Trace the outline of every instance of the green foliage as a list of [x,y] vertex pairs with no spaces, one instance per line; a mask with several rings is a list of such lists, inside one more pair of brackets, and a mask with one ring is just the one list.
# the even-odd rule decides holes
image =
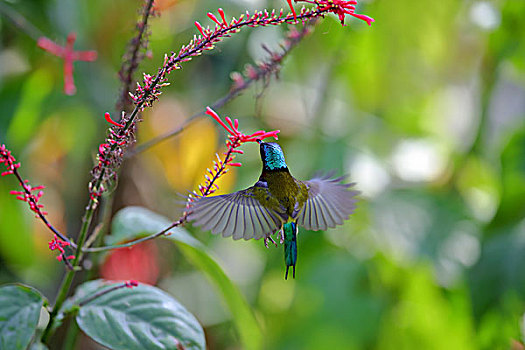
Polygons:
[[[448,0],[361,1],[357,10],[377,19],[371,27],[353,19],[342,29],[336,17],[330,15],[285,59],[279,80],[257,86],[217,112],[238,118],[243,130],[281,129],[280,139],[291,171],[297,179],[306,179],[319,170],[337,169],[338,174],[347,174],[363,194],[356,212],[344,226],[324,232],[299,231],[296,280],[283,281],[282,247],[266,249],[261,242],[229,240],[188,227],[173,229],[170,236],[160,237],[161,253],[171,264],[162,265],[160,283],[179,278],[190,263],[210,280],[229,311],[203,323],[209,349],[241,348],[302,349],[506,349],[524,340],[523,321],[525,310],[524,240],[525,199],[525,0],[466,1]],[[23,175],[36,185],[47,185],[42,200],[51,221],[74,238],[87,201],[86,187],[98,147],[108,129],[102,113],[112,111],[119,89],[118,75],[123,50],[133,31],[137,8],[127,0],[78,2],[41,0],[8,2],[47,36],[63,45],[70,30],[78,34],[75,50],[97,49],[100,58],[94,62],[74,62],[74,75],[78,90],[75,96],[63,95],[63,61],[37,48],[33,40],[0,15],[0,143],[8,144],[21,163]],[[105,244],[117,244],[163,230],[180,216],[173,195],[196,189],[224,134],[203,118],[176,137],[127,160],[114,193],[117,212]],[[138,131],[138,144],[179,127],[184,119],[229,92],[231,70],[242,71],[247,63],[262,60],[260,42],[276,49],[280,28],[262,28],[244,31],[170,75],[170,83],[152,109],[144,111]],[[24,282],[46,292],[51,299],[64,267],[46,247],[52,236],[10,192],[18,187],[9,176],[0,178],[0,283]],[[150,57],[142,62],[136,74],[156,72],[166,52],[178,49],[197,33],[193,21],[209,24],[205,13],[223,7],[229,19],[244,12],[248,3],[267,8],[287,7],[286,1],[164,1],[161,17],[151,20]],[[237,158],[244,165],[222,177],[221,191],[228,192],[252,185],[260,173],[258,148],[248,144]],[[36,326],[36,294],[10,285],[30,304],[7,303],[9,307],[34,305],[31,327],[15,329],[23,338],[22,347],[29,345]],[[399,151],[408,143],[416,153],[422,149],[420,141],[431,145],[439,158],[425,152],[416,160]],[[411,168],[435,168],[434,173],[416,179],[405,176]],[[85,267],[98,258],[87,254]],[[75,312],[70,300],[63,310]],[[151,211],[129,205],[146,205]],[[135,293],[127,288],[116,292]]]
[[[202,328],[194,316],[172,297],[156,287],[141,284],[131,289],[125,287],[109,292],[82,305],[79,309],[76,319],[78,326],[89,336],[99,343],[111,349],[179,349],[181,345],[186,349],[199,350],[206,349],[204,334]],[[80,303],[96,293],[115,285],[99,280],[93,280],[79,286],[73,300]]]
[[8,285],[0,287],[0,348],[5,349],[26,349],[35,333],[38,323],[42,307],[44,304],[44,299],[39,292],[29,287],[21,285]]
[[[187,259],[203,272],[214,283],[231,312],[242,342],[245,349],[259,349],[262,343],[262,335],[257,322],[249,306],[242,295],[223,271],[204,246],[197,240],[190,235],[182,228],[176,227],[169,231],[170,235],[165,237],[176,244]],[[112,223],[112,234],[106,237],[106,243],[113,244],[123,242],[159,232],[172,224],[168,219],[141,207],[128,207],[123,209],[116,214]]]

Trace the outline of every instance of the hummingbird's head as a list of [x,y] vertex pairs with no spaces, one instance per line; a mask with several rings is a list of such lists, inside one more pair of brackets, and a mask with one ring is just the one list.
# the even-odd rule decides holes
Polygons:
[[283,170],[287,168],[285,160],[284,154],[279,144],[271,142],[260,142],[260,152],[264,170]]

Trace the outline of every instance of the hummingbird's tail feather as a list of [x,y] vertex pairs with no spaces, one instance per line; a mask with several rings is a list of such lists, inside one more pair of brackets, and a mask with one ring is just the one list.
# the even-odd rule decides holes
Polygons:
[[295,267],[297,259],[297,236],[298,228],[295,222],[291,222],[283,225],[282,231],[284,234],[284,257],[286,266],[285,281],[287,278],[290,266],[294,267],[292,275],[295,280]]
[[[291,266],[286,266],[285,279],[286,281],[287,279],[288,273],[289,271],[289,267]],[[293,279],[295,279],[295,265],[290,265],[293,267],[292,274]]]

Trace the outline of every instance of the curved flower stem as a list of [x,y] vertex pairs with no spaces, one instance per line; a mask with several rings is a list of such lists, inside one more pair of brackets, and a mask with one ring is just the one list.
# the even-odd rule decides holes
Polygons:
[[154,15],[154,7],[153,9],[154,0],[147,0],[143,7],[141,20],[137,24],[137,34],[132,38],[128,44],[127,52],[125,53],[123,63],[118,75],[122,84],[122,90],[116,105],[119,110],[129,111],[132,101],[129,95],[131,91],[133,80],[133,75],[143,57],[140,50],[147,46],[147,42],[148,32],[147,34],[148,22],[150,16]]
[[168,235],[169,231],[173,228],[182,225],[186,220],[187,216],[185,213],[180,219],[161,231],[145,237],[129,242],[122,244],[113,245],[100,247],[88,248],[84,248],[82,252],[99,252],[111,250],[121,248],[125,248],[130,247],[135,245],[158,237],[164,235]]
[[[280,69],[279,66],[282,62],[289,54],[307,35],[311,33],[313,27],[317,24],[317,20],[313,19],[306,24],[300,31],[296,32],[291,31],[282,46],[283,52],[270,52],[270,57],[262,64],[255,68],[256,74],[252,76],[248,75],[240,84],[235,83],[228,94],[222,97],[209,106],[215,110],[219,109],[242,94],[246,90],[252,86],[256,82],[262,79],[266,79],[270,74],[278,74]],[[206,114],[206,108],[192,115],[185,120],[182,125],[177,128],[162,135],[156,137],[137,146],[125,155],[125,158],[130,158],[149,149],[166,140],[179,134],[196,119]]]
[[[69,243],[76,249],[77,245],[73,243],[70,239],[56,229],[47,219],[44,214],[41,210],[37,210],[36,213],[37,215],[45,225],[50,230],[55,234],[61,239]],[[22,186],[24,190],[27,194],[31,195],[31,192],[27,190],[28,189],[23,186],[24,185],[24,181],[21,176],[17,170],[18,169],[14,169],[13,173],[19,182]],[[31,196],[28,200],[33,202],[34,206],[38,209],[37,204]]]
[[[73,269],[67,271],[66,275],[63,280],[58,293],[55,304],[50,314],[49,322],[41,337],[43,344],[47,342],[52,331],[53,330],[56,317],[66,298],[78,265],[83,253],[81,248],[83,244],[94,213],[94,208],[89,208],[86,212],[83,220],[74,260],[72,261]],[[91,202],[94,199],[90,199]]]
[[11,194],[16,195],[18,199],[28,203],[31,211],[33,211],[36,215],[45,225],[51,231],[62,240],[68,243],[75,248],[77,247],[70,239],[63,234],[50,223],[45,216],[47,213],[42,210],[43,205],[39,204],[38,202],[42,193],[36,195],[31,192],[44,189],[44,186],[31,187],[28,183],[28,180],[23,179],[18,169],[20,165],[12,155],[10,151],[6,148],[4,144],[0,144],[0,164],[6,164],[7,171],[0,173],[1,177],[9,174],[14,175],[23,191],[11,191]]

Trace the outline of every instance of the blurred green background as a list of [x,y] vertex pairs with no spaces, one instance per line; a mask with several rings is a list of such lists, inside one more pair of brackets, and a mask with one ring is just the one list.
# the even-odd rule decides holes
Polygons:
[[[377,20],[370,28],[354,18],[343,29],[335,16],[327,17],[286,60],[279,79],[266,87],[261,83],[217,112],[237,118],[246,134],[262,128],[282,130],[280,140],[293,176],[306,180],[318,170],[333,170],[348,175],[362,193],[358,210],[344,226],[324,232],[300,231],[297,279],[285,281],[281,247],[266,249],[261,241],[233,241],[188,227],[214,254],[230,278],[241,288],[263,329],[267,349],[523,349],[525,269],[525,0],[424,0],[362,0],[357,10]],[[132,37],[139,1],[1,0],[29,20],[48,37],[62,44],[69,32],[77,32],[76,50],[98,50],[97,62],[75,62],[76,96],[63,95],[62,61],[37,47],[35,41],[0,16],[0,143],[5,143],[22,163],[21,172],[33,185],[47,185],[42,201],[51,221],[63,231],[75,236],[87,199],[87,185],[97,149],[106,134],[105,110],[117,115],[114,108],[119,92],[118,70],[127,41]],[[224,144],[224,130],[202,117],[181,134],[126,162],[117,192],[114,210],[130,205],[143,205],[176,221],[181,212],[180,197],[203,181],[204,170]],[[138,133],[139,143],[177,127],[188,117],[229,92],[230,73],[265,58],[261,44],[277,49],[286,27],[245,29],[172,74],[160,100],[144,114]],[[204,324],[209,349],[240,349],[238,335],[215,289],[170,245],[155,243],[140,250],[139,257],[108,258],[100,273],[105,277],[132,278],[140,267],[147,280],[176,296]],[[52,301],[64,267],[46,247],[51,235],[23,204],[8,193],[18,186],[12,177],[0,179],[0,283],[19,281],[37,287]],[[176,51],[197,32],[192,22],[210,23],[205,14],[222,6],[228,16],[237,16],[245,10],[286,7],[286,1],[244,0],[161,0],[162,16],[151,21],[150,54],[137,72],[156,73],[165,52]],[[221,192],[230,192],[254,184],[261,170],[257,144],[246,144],[245,154],[237,158],[244,166],[222,178]],[[85,348],[98,348],[84,338]]]

